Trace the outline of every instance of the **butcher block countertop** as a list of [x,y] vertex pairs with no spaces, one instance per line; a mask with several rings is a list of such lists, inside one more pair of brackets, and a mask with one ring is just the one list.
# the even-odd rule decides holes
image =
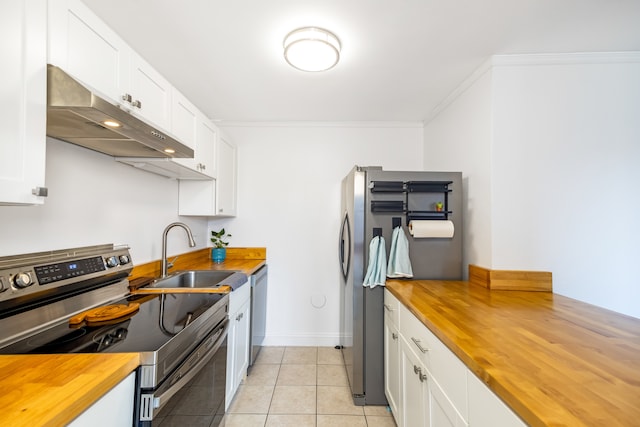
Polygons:
[[466,282],[438,281],[410,281],[390,280],[385,286],[394,295],[495,393],[528,424],[534,426],[640,426],[640,320],[549,292],[499,291],[491,290]]
[[137,368],[139,364],[139,354],[87,354],[83,355],[0,355],[0,426],[61,426],[67,424],[80,414]]
[[[266,264],[266,248],[227,248],[227,256],[224,262],[220,263],[214,263],[210,257],[211,248],[205,248],[174,257],[168,257],[170,261],[175,257],[174,267],[169,270],[169,274],[182,270],[238,270],[250,276]],[[130,281],[144,277],[156,278],[160,276],[160,261],[155,261],[149,263],[135,266],[129,277]]]

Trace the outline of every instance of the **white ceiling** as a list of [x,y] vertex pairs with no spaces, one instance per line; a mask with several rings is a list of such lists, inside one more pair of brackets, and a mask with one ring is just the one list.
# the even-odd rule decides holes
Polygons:
[[[429,118],[432,110],[468,76],[493,54],[640,51],[640,0],[261,0],[83,0],[149,62],[211,118],[223,121],[422,121]],[[291,68],[282,57],[282,42],[287,32],[302,26],[320,26],[333,31],[340,39],[343,47],[341,61],[335,68],[323,73],[305,73]]]

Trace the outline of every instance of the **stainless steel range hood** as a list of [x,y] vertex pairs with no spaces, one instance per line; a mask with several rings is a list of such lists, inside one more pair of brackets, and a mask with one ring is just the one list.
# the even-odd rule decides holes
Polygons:
[[[139,118],[106,100],[80,83],[56,66],[48,65],[48,81],[47,135],[59,139],[116,157],[165,158],[193,158],[194,151],[165,133],[155,128]],[[104,123],[110,121],[120,124],[118,128],[109,128]]]

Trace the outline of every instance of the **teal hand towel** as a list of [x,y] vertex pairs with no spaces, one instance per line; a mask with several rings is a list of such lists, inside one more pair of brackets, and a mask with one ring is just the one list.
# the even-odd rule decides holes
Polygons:
[[389,256],[389,261],[387,269],[387,277],[392,278],[413,278],[413,273],[411,263],[409,256],[409,243],[405,233],[402,227],[396,227],[393,231],[390,251]]
[[384,286],[386,282],[385,272],[386,260],[386,254],[385,241],[382,236],[375,236],[371,241],[369,247],[369,261],[364,281],[363,286],[367,287]]

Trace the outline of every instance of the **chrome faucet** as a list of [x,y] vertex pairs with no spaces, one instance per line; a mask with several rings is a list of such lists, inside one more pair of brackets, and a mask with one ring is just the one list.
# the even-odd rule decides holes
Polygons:
[[192,247],[196,246],[191,230],[186,224],[179,222],[175,222],[168,225],[165,229],[163,233],[162,242],[162,248],[161,271],[161,278],[166,277],[168,273],[167,250],[167,237],[168,233],[172,228],[177,226],[183,228],[187,234],[189,241],[189,246]]

